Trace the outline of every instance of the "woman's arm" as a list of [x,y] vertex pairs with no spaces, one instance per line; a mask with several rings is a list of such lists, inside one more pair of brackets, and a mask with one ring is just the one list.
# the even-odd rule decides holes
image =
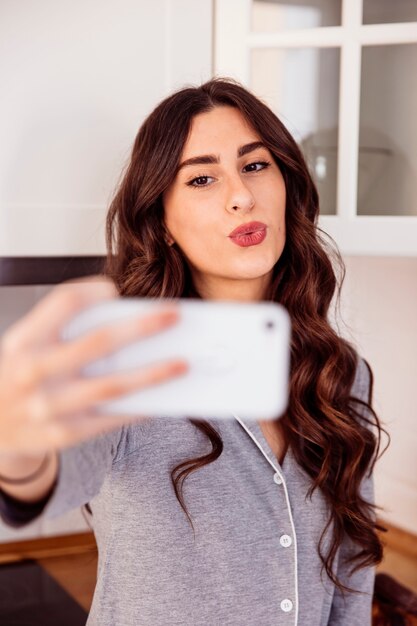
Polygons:
[[[112,460],[114,429],[146,419],[142,416],[100,414],[96,407],[101,403],[184,374],[186,362],[177,360],[164,361],[147,367],[90,377],[83,376],[82,368],[132,342],[164,330],[178,320],[178,308],[171,304],[151,313],[108,324],[98,324],[97,328],[71,341],[62,341],[60,335],[65,324],[88,306],[120,299],[116,286],[110,278],[99,275],[88,280],[58,285],[22,318],[16,321],[0,338],[0,491],[3,495],[1,510],[4,521],[12,521],[11,508],[26,508],[25,520],[29,517],[30,503],[46,501],[46,515],[58,515],[89,501],[98,492]],[[59,450],[47,466],[42,462],[45,452]]]
[[124,431],[123,427],[59,451],[57,457],[57,473],[55,481],[49,488],[49,492],[36,502],[21,501],[0,489],[0,517],[7,525],[17,528],[26,525],[41,515],[48,519],[59,516],[88,502],[99,493],[107,472],[110,470]]
[[[58,458],[56,450],[52,450],[45,454],[30,456],[20,454],[0,453],[0,490],[15,499],[29,503],[33,503],[44,498],[50,491],[57,478],[58,468]],[[20,480],[20,483],[14,483],[13,481]],[[2,480],[3,476],[7,480]]]

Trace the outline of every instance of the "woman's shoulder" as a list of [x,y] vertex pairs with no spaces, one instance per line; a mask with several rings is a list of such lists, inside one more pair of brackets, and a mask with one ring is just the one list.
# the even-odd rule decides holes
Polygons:
[[357,397],[366,402],[370,403],[372,394],[372,390],[373,376],[371,368],[367,360],[358,353],[357,356],[357,361],[355,375],[352,387],[352,391],[351,395]]
[[365,358],[358,354],[355,375],[350,394],[350,401],[351,405],[355,411],[356,418],[364,426],[372,430],[375,428],[375,415],[373,412],[373,375],[372,370],[368,362]]

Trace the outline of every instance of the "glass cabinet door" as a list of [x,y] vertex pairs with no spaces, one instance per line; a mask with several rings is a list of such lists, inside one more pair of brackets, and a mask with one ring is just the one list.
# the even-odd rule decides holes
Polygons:
[[291,48],[287,49],[274,48],[270,49],[256,49],[251,51],[250,80],[251,89],[259,96],[266,101],[298,142],[306,158],[309,168],[318,188],[320,200],[320,210],[322,214],[332,215],[336,214],[338,142],[339,92],[340,52],[339,48]]
[[363,0],[363,24],[373,24],[407,22],[417,22],[417,4],[416,0]]
[[323,26],[339,26],[341,23],[341,15],[342,5],[341,0],[297,0],[253,0],[251,10],[251,30],[254,32],[275,32],[281,30],[291,29],[312,28]]
[[417,215],[417,44],[395,44],[391,45],[364,46],[362,52],[360,114],[357,210],[358,215]]
[[344,253],[407,256],[417,256],[417,47],[417,0],[215,0],[215,75],[233,77],[245,85],[270,106],[298,142],[319,192],[320,204],[320,226],[333,237]]

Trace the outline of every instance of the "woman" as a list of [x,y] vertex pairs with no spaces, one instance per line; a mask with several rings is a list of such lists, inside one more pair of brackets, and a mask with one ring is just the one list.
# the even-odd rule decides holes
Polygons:
[[[20,321],[3,341],[2,370],[3,379],[1,443],[11,460],[3,459],[3,480],[22,467],[22,456],[48,449],[60,450],[40,474],[47,477],[35,491],[33,480],[18,487],[26,491],[16,498],[17,488],[3,482],[3,517],[9,524],[21,524],[37,515],[51,517],[85,504],[91,513],[99,552],[97,583],[88,625],[231,624],[370,625],[374,569],[383,553],[376,529],[372,490],[372,470],[379,450],[381,427],[371,406],[372,372],[349,343],[337,335],[326,319],[337,281],[317,225],[319,207],[316,189],[295,141],[270,109],[236,82],[217,79],[196,88],[185,88],[162,101],[145,121],[136,137],[130,162],[109,210],[107,224],[108,259],[105,272],[122,296],[222,299],[249,301],[276,300],[288,308],[292,321],[290,398],[287,411],[280,420],[250,422],[239,416],[227,421],[165,418],[134,420],[118,416],[108,424],[93,414],[93,404],[124,390],[156,382],[156,370],[147,369],[122,383],[94,387],[64,378],[99,351],[100,338],[76,345],[67,353],[50,338],[63,321],[93,298],[115,297],[108,280],[92,290],[81,284],[59,286],[61,301],[54,292],[25,320]],[[21,357],[39,332],[50,343],[41,360]],[[62,389],[34,394],[35,385],[60,373]],[[244,223],[259,234],[240,239],[230,235]],[[12,412],[11,388],[26,409]],[[122,338],[120,328],[117,342],[130,341],[138,330],[131,327]],[[52,333],[45,320],[55,312],[56,323]],[[159,378],[182,374],[159,369]],[[26,516],[21,502],[33,500]]]

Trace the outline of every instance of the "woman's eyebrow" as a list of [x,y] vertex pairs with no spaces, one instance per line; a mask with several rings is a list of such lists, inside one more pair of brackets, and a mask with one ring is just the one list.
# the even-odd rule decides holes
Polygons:
[[[219,158],[215,155],[201,155],[199,156],[191,157],[183,161],[178,167],[177,172],[178,172],[183,168],[187,166],[197,165],[204,164],[219,164]],[[259,148],[266,148],[265,144],[260,141],[255,141],[257,142],[252,142],[239,147],[237,153],[237,157],[242,157],[251,152]]]
[[252,142],[244,145],[239,148],[238,151],[238,157],[241,157],[259,148],[266,148],[266,147],[264,143],[260,141],[255,141],[257,142]]

